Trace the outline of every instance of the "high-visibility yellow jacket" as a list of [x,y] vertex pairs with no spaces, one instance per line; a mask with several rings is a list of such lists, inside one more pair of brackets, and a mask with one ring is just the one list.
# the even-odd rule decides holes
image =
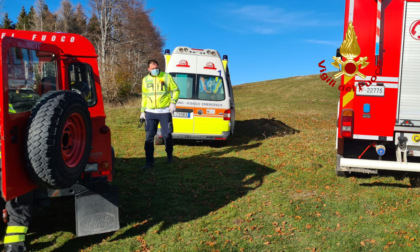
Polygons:
[[151,76],[150,74],[144,77],[142,81],[142,95],[141,112],[143,112],[147,109],[160,109],[164,108],[169,107],[170,103],[176,104],[179,96],[179,89],[177,85],[174,81],[171,75],[164,72],[160,72],[158,76]]
[[13,106],[13,105],[9,103],[9,113],[16,113],[16,111]]

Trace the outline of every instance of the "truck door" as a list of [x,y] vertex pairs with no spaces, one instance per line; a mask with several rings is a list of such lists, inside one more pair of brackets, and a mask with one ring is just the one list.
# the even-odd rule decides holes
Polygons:
[[[56,89],[57,71],[56,54],[50,51],[40,51],[45,49],[50,50],[57,47],[47,45],[44,49],[41,43],[6,37],[1,42],[1,69],[0,76],[2,83],[0,103],[1,137],[1,160],[2,194],[5,200],[10,200],[32,190],[37,187],[30,179],[25,170],[25,141],[27,128],[27,124],[31,109],[46,90],[52,90]],[[56,48],[54,52],[59,52]]]
[[420,58],[420,17],[418,14],[420,11],[420,2],[407,2],[405,4],[405,13],[403,25],[404,25],[403,32],[403,42],[401,56],[401,62],[399,90],[397,118],[396,122],[398,125],[407,124],[411,126],[420,126],[420,84],[419,80]]

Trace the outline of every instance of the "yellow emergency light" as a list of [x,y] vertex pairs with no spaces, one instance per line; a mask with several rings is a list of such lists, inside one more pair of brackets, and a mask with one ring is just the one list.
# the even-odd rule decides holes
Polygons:
[[418,134],[414,134],[412,137],[413,142],[417,142],[416,143],[420,142],[420,135]]

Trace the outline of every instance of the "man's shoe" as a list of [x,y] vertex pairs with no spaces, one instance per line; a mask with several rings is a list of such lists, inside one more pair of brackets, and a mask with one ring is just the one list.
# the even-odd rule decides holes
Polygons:
[[147,163],[143,166],[143,170],[149,170],[153,168],[155,166],[153,164]]
[[19,242],[15,243],[5,244],[4,248],[5,248],[4,252],[25,252],[26,250],[26,248],[23,242]]

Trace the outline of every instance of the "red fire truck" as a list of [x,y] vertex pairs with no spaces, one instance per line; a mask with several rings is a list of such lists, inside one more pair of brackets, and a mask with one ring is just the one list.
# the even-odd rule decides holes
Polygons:
[[[350,88],[341,90],[338,106],[337,139],[336,145],[337,153],[336,172],[338,176],[361,175],[393,176],[398,180],[409,176],[412,186],[420,186],[420,80],[417,76],[420,72],[420,0],[346,0],[345,17],[345,39],[340,48],[341,55],[336,55],[333,65],[337,67],[341,63],[341,84],[355,89]],[[367,65],[360,59],[367,57]]]
[[0,85],[1,185],[2,198],[8,201],[36,189],[35,200],[41,200],[63,196],[73,196],[75,200],[76,228],[76,236],[82,236],[119,230],[117,190],[109,184],[113,178],[113,151],[111,145],[111,133],[105,122],[105,115],[98,70],[97,57],[93,45],[85,38],[75,34],[9,30],[0,29]]

